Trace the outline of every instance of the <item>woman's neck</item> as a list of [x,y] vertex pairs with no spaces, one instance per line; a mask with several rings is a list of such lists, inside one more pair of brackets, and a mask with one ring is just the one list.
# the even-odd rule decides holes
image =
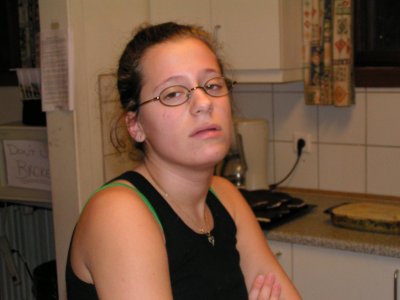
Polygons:
[[213,174],[213,168],[207,169],[201,169],[187,168],[180,166],[172,166],[158,162],[154,162],[150,159],[145,159],[142,165],[140,165],[136,170],[147,178],[163,196],[172,199],[182,207],[188,206],[192,209],[196,207],[203,209],[207,193],[210,187]]

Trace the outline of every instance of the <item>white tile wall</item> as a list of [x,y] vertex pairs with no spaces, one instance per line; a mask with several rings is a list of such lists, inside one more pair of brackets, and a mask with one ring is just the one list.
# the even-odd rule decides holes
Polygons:
[[[314,189],[318,189],[318,151],[314,151],[312,152],[303,154],[293,174],[280,186],[289,186],[303,188]],[[278,182],[284,178],[292,168],[296,158],[296,154],[292,142],[275,142],[275,160],[276,172],[274,182]]]
[[268,180],[270,185],[274,180],[274,154],[273,139],[274,141],[273,133],[272,96],[272,90],[271,85],[248,85],[242,85],[235,87],[235,92],[232,97],[233,101],[233,108],[235,117],[240,118],[259,118],[268,121],[269,139],[270,143],[268,151]]
[[[239,118],[260,118],[268,121],[269,123],[270,133],[273,133],[272,98],[272,94],[271,89],[267,87],[263,87],[259,85],[242,85],[237,87],[232,97],[233,101],[233,107],[234,115]],[[270,135],[270,140],[274,137]]]
[[395,196],[400,196],[400,147],[367,147],[367,192],[373,194],[383,194]]
[[312,141],[315,142],[317,138],[317,108],[314,106],[305,106],[303,101],[304,97],[302,92],[284,93],[275,92],[273,96],[274,121],[275,139],[281,141],[292,141],[294,132],[298,131],[311,133]]
[[298,81],[300,82],[291,82],[287,83],[277,84],[272,85],[272,88],[274,92],[300,92],[302,93],[304,89],[304,85],[302,81]]
[[365,146],[339,145],[332,145],[320,144],[319,151],[320,171],[319,175],[320,183],[320,189],[325,190],[344,191],[349,192],[364,193],[366,189],[365,150]]
[[348,108],[329,106],[320,106],[319,111],[318,134],[320,143],[356,144],[360,145],[364,145],[366,141],[366,120],[365,116],[366,110],[366,92],[356,92],[356,103],[358,104]]
[[303,91],[303,84],[299,82],[294,83],[257,85],[249,87],[237,87],[233,99],[240,112],[242,117],[267,119],[270,123],[270,173],[271,183],[283,178],[291,168],[296,158],[292,140],[294,131],[307,132],[312,135],[312,152],[304,154],[295,172],[282,186],[318,189],[334,191],[367,193],[396,196],[400,196],[400,89],[356,88],[356,105],[345,108],[339,108],[328,106],[308,106],[304,104]]
[[385,92],[371,92],[367,94],[367,128],[368,126],[367,143],[371,145],[396,146],[400,146],[400,92],[393,93]]

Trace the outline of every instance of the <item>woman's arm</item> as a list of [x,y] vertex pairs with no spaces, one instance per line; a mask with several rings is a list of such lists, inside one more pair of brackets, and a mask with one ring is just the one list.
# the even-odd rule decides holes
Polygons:
[[135,192],[123,187],[111,187],[97,193],[89,202],[83,212],[77,225],[73,242],[71,256],[73,269],[78,276],[85,281],[94,283],[100,299],[111,299],[115,300],[130,299],[172,299],[167,257],[162,229],[147,207]]
[[[292,300],[301,298],[296,289],[274,256],[268,245],[264,234],[252,210],[236,187],[224,178],[219,177],[215,177],[213,181],[213,186],[217,194],[234,219],[237,227],[237,248],[240,254],[241,267],[244,274],[247,287],[249,291],[259,290],[264,287],[264,294],[268,294],[265,289],[272,289],[276,283],[280,286],[281,292],[280,299]],[[256,284],[258,275],[262,275],[263,284],[260,286]],[[252,299],[278,299],[278,298],[261,297]],[[260,277],[257,282],[261,282]],[[274,277],[272,281],[270,276]]]

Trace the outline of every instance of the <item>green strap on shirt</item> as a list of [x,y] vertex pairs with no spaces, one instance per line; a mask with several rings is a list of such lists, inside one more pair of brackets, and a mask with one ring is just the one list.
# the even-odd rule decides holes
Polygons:
[[[119,182],[113,182],[106,184],[99,188],[90,196],[88,201],[91,199],[94,194],[109,187],[118,186],[125,187],[130,189],[137,193],[142,200],[149,209],[162,229],[163,229],[162,223],[161,222],[154,208],[145,195],[142,194],[137,188],[127,184]],[[210,192],[218,199],[218,197],[215,192],[212,188],[210,188]]]
[[89,199],[95,194],[100,191],[105,189],[109,187],[118,186],[125,187],[130,189],[136,192],[145,204],[149,209],[162,229],[163,229],[163,227],[159,218],[154,208],[146,197],[136,188],[127,184],[119,182],[113,182],[106,184],[96,190],[89,198]]

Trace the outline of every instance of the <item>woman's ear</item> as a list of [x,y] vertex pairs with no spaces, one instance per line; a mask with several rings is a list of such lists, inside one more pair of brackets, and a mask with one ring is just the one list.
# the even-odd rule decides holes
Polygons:
[[125,117],[125,121],[128,131],[130,135],[137,143],[141,143],[145,141],[146,137],[142,127],[137,117],[137,112],[133,112],[131,111],[127,113]]

